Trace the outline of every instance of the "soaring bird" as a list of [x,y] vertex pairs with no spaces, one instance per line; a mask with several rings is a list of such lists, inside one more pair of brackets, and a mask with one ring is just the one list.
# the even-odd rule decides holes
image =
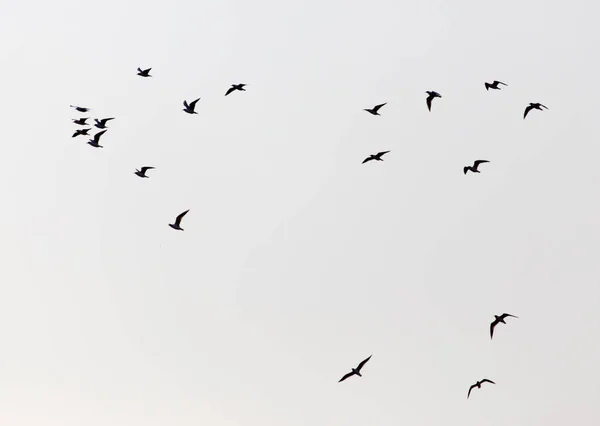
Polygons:
[[470,386],[467,398],[468,399],[473,388],[481,388],[481,385],[486,382],[493,384],[495,384],[496,383],[488,379],[484,379],[480,381],[477,381],[475,385]]
[[337,383],[341,382],[354,375],[359,375],[357,376],[362,377],[361,373],[360,372],[363,366],[369,361],[372,356],[373,355],[371,355],[360,363],[356,368],[352,368],[350,373],[348,373],[341,378]]
[[507,313],[503,313],[501,316],[494,315],[495,319],[491,324],[490,327],[490,334],[492,340],[493,336],[493,335],[495,327],[500,323],[506,324],[505,319],[505,318],[510,317],[518,318],[518,317]]
[[497,86],[500,84],[506,86],[508,85],[504,83],[499,81],[494,80],[492,84],[485,82],[485,85],[486,91],[490,89],[490,88],[492,89],[501,90],[501,88]]
[[523,118],[525,119],[529,112],[530,111],[533,109],[537,109],[543,111],[542,107],[546,109],[549,109],[544,105],[543,105],[540,103],[530,103],[529,106],[527,106],[524,112],[524,116]]
[[189,209],[185,211],[177,216],[174,224],[170,224],[168,225],[174,229],[183,231],[183,228],[180,227],[180,224],[182,219],[189,211]]
[[428,95],[426,101],[429,111],[431,111],[431,108],[432,100],[437,97],[441,98],[442,96],[438,93],[434,91],[426,91],[426,92]]
[[236,90],[240,91],[244,91],[247,90],[243,87],[247,85],[248,84],[233,84],[232,87],[229,88],[226,93],[225,96],[229,95],[230,93]]
[[142,178],[147,178],[149,177],[145,174],[147,170],[154,169],[154,167],[149,166],[145,166],[140,169],[141,170],[136,169],[136,170],[134,173],[138,176]]
[[465,176],[468,170],[474,173],[480,173],[480,171],[478,169],[479,165],[484,163],[488,163],[490,161],[486,160],[476,160],[473,165],[474,166],[465,166],[463,169]]
[[92,128],[89,128],[85,129],[77,129],[73,135],[72,136],[73,138],[80,135],[88,135],[88,133],[91,129]]
[[364,111],[366,111],[372,114],[373,115],[380,115],[378,112],[378,110],[382,107],[387,104],[387,102],[385,103],[374,106],[372,109],[364,109]]
[[103,146],[99,145],[99,143],[100,137],[108,130],[103,130],[103,131],[96,133],[91,140],[87,143],[94,147],[99,148],[103,148]]
[[89,119],[89,117],[87,118],[81,118],[74,120],[72,120],[75,124],[84,126],[89,125],[85,122]]
[[186,100],[184,100],[183,104],[185,108],[182,110],[185,111],[187,113],[192,114],[196,114],[198,113],[194,111],[196,103],[201,99],[199,98],[188,104]]
[[138,67],[137,70],[138,71],[137,75],[143,77],[152,77],[149,73],[152,68],[150,68],[143,70],[142,69]]
[[105,118],[100,120],[98,119],[94,119],[95,121],[95,127],[99,128],[100,129],[105,129],[107,128],[106,125],[107,122],[114,119],[115,118]]
[[78,106],[71,105],[69,106],[80,112],[84,112],[84,113],[89,111],[91,109],[87,108]]
[[362,164],[372,160],[383,161],[382,156],[391,151],[382,151],[384,152],[379,152],[376,154],[372,154],[364,160],[363,160]]

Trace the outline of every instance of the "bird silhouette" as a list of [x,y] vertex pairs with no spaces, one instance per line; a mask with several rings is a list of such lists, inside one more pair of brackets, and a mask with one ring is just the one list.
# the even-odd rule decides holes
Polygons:
[[490,334],[492,340],[493,338],[494,330],[496,326],[500,323],[506,324],[505,319],[505,318],[510,317],[518,318],[518,317],[507,313],[503,313],[501,316],[494,315],[495,319],[491,324],[490,327]]
[[355,375],[362,377],[361,373],[360,372],[364,365],[369,361],[372,356],[373,355],[371,355],[360,363],[356,368],[352,368],[350,373],[348,373],[341,378],[338,382],[338,383],[343,381],[352,376]]
[[84,112],[84,113],[89,111],[91,109],[87,108],[78,106],[71,105],[69,106],[80,112]]
[[84,126],[89,125],[85,122],[89,119],[89,117],[87,118],[81,118],[72,120],[73,122],[74,123],[78,125]]
[[73,138],[78,136],[81,135],[88,135],[88,133],[91,129],[92,128],[88,128],[86,129],[77,129],[73,135],[72,136]]
[[480,171],[478,169],[479,165],[485,163],[489,163],[489,161],[487,160],[476,160],[473,165],[474,166],[465,166],[463,169],[465,176],[468,170],[474,173],[480,173]]
[[87,143],[94,147],[99,148],[103,148],[103,146],[99,145],[99,143],[100,137],[108,130],[103,130],[103,131],[96,133],[91,140]]
[[174,229],[183,231],[184,229],[180,227],[180,224],[182,219],[189,211],[189,209],[185,211],[177,216],[174,224],[169,224],[170,227]]
[[140,169],[141,170],[136,169],[136,170],[134,173],[138,176],[142,178],[147,178],[150,177],[145,174],[147,170],[154,169],[154,167],[149,166],[145,166]]
[[382,156],[385,154],[391,152],[389,151],[382,151],[384,152],[379,152],[376,154],[372,154],[364,160],[363,160],[362,164],[372,160],[383,161]]
[[243,87],[247,85],[248,84],[233,84],[227,91],[225,95],[226,96],[233,92],[234,91],[238,90],[239,91],[243,91],[247,90]]
[[500,84],[506,86],[508,85],[504,83],[499,81],[494,80],[492,84],[485,82],[485,85],[486,91],[490,89],[492,89],[501,90],[501,88],[497,86]]
[[105,118],[100,120],[98,119],[93,119],[95,120],[95,124],[94,126],[100,129],[105,129],[107,128],[106,125],[107,122],[114,119],[115,118]]
[[364,111],[366,111],[373,115],[380,115],[378,112],[380,108],[381,108],[388,103],[387,102],[382,104],[377,105],[370,109],[364,109]]
[[189,105],[185,99],[183,103],[183,104],[185,108],[182,110],[185,111],[187,113],[192,114],[196,114],[198,113],[194,111],[196,103],[201,99],[199,98],[190,103]]
[[152,68],[150,68],[143,70],[142,69],[138,67],[137,70],[138,71],[137,75],[143,77],[152,77],[149,73]]
[[469,398],[471,391],[475,388],[481,388],[481,385],[486,382],[493,384],[495,384],[496,383],[488,379],[482,379],[484,380],[478,381],[474,385],[470,386],[468,393],[467,399]]
[[525,108],[523,119],[525,119],[529,112],[533,109],[537,109],[543,111],[542,107],[546,109],[549,109],[544,105],[543,105],[540,103],[531,103]]
[[425,92],[429,95],[428,96],[426,99],[427,106],[429,111],[431,111],[432,100],[437,97],[441,98],[442,96],[438,93],[434,91],[427,91]]

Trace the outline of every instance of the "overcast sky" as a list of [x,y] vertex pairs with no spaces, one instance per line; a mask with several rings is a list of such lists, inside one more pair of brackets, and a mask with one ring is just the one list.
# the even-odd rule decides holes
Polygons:
[[[0,300],[0,424],[12,426],[366,426],[565,426],[597,426],[600,421],[600,310],[599,102],[595,82],[600,72],[598,8],[593,2],[444,0],[372,1],[313,0],[193,1],[7,1],[0,16],[1,57],[2,177]],[[115,117],[97,149],[87,145],[87,137],[70,138],[76,128],[71,119]],[[499,325],[491,342],[489,322],[505,311],[520,317]],[[372,353],[362,375],[337,383],[343,375]],[[487,159],[479,174],[463,175],[462,168],[477,159]],[[521,118],[528,102],[541,102],[550,109]],[[475,390],[467,401],[468,387],[483,377],[497,382]],[[430,113],[425,106],[426,89],[441,93]],[[198,98],[197,115],[184,114],[182,102]],[[383,162],[360,163],[370,154],[390,149]],[[185,209],[184,233],[167,227]],[[247,91],[223,96],[232,83],[248,83]],[[143,165],[157,167],[143,180],[132,173]],[[507,82],[501,91],[485,91],[484,81]],[[136,67],[151,68],[152,79],[137,77]],[[378,117],[362,111],[385,101]],[[78,114],[69,104],[93,108],[89,114]]]

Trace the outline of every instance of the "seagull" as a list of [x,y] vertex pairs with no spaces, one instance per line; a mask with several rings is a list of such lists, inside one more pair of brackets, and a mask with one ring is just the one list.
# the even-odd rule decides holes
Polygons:
[[511,317],[518,318],[518,317],[507,313],[503,313],[501,316],[494,315],[495,319],[491,324],[490,327],[490,335],[492,340],[493,336],[493,335],[495,327],[500,323],[506,324],[504,320],[506,319],[504,318]]
[[543,105],[540,103],[530,103],[529,106],[527,106],[524,112],[524,118],[523,116],[524,120],[528,114],[530,110],[535,109],[537,109],[543,111],[541,107],[548,109],[545,105]]
[[378,112],[378,110],[382,107],[387,104],[387,102],[385,103],[374,106],[372,109],[364,109],[364,111],[366,111],[372,114],[373,115],[380,115]]
[[500,84],[507,86],[505,83],[498,81],[495,80],[492,84],[485,82],[485,85],[486,91],[490,89],[490,88],[492,89],[501,90],[501,88],[497,86]]
[[486,160],[476,160],[473,165],[474,166],[465,166],[463,169],[465,176],[468,170],[474,173],[480,173],[480,171],[478,169],[479,165],[484,163],[488,163],[490,161]]
[[152,77],[149,73],[152,68],[150,68],[143,70],[142,69],[138,67],[137,70],[138,71],[137,75],[143,77]]
[[174,224],[170,224],[168,225],[174,229],[183,231],[183,230],[180,226],[181,221],[184,216],[189,212],[189,209],[185,211],[177,216]]
[[78,106],[71,105],[69,106],[80,112],[84,112],[84,113],[89,111],[91,109],[87,108]]
[[196,103],[201,99],[199,98],[195,100],[188,105],[187,101],[185,99],[183,103],[185,108],[182,110],[190,114],[196,114],[198,113],[194,111]]
[[100,129],[107,129],[106,124],[109,120],[113,120],[115,118],[104,118],[106,119],[97,120],[99,119],[94,119],[96,124],[94,126]]
[[91,129],[92,128],[88,128],[86,129],[80,129],[76,130],[74,134],[72,136],[73,138],[80,135],[88,135],[88,133]]
[[244,86],[248,85],[246,84],[233,84],[231,88],[228,89],[225,95],[226,96],[230,94],[232,92],[236,90],[241,91],[245,91]]
[[74,120],[72,120],[75,124],[85,126],[87,125],[86,121],[90,118],[89,117],[87,118],[82,118]]
[[369,361],[372,356],[373,355],[371,355],[360,363],[356,368],[352,368],[350,373],[348,373],[341,378],[337,383],[341,382],[354,375],[359,375],[357,376],[362,377],[361,373],[360,372],[363,366]]
[[103,148],[103,146],[99,145],[99,143],[100,137],[108,130],[103,130],[103,131],[96,133],[93,138],[87,143],[94,147],[99,148]]
[[391,151],[382,151],[384,152],[379,152],[376,154],[372,154],[363,161],[362,164],[372,160],[383,161],[382,156]]
[[425,92],[429,95],[428,96],[426,100],[429,111],[431,111],[431,108],[432,100],[437,97],[441,98],[441,95],[438,93],[434,91],[427,91]]
[[140,169],[141,170],[136,169],[136,170],[134,173],[138,176],[142,178],[147,178],[149,177],[145,174],[147,170],[154,169],[154,167],[149,166],[145,166]]
[[475,385],[470,386],[467,398],[468,399],[473,388],[478,387],[476,388],[481,388],[481,385],[486,382],[493,384],[495,384],[496,383],[488,379],[484,379],[480,381],[477,381]]

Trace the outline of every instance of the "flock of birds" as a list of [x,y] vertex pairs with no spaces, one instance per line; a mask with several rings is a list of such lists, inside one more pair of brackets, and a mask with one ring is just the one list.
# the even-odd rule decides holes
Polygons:
[[[101,135],[107,132],[107,123],[115,117],[95,119],[94,127],[101,129],[86,143],[97,148],[103,148],[99,143]],[[495,319],[490,325],[490,338],[493,339],[495,327],[499,324],[506,324],[505,319],[509,317],[518,318],[517,316],[507,313],[499,315],[494,315]],[[338,381],[341,382],[355,375],[362,378],[361,370],[370,359],[372,355],[359,363],[357,367],[353,368]],[[463,171],[465,176],[469,170],[473,173],[480,173],[479,165],[490,162],[487,160],[475,160],[472,166],[464,166]],[[183,101],[183,111],[189,114],[197,114],[195,107],[200,98],[187,103],[187,99]],[[531,110],[536,109],[542,111],[549,108],[540,103],[531,103],[525,108],[523,119],[525,119]],[[437,91],[426,91],[427,95],[426,101],[427,109],[431,111],[433,99],[442,97]],[[189,211],[189,209],[178,215],[173,223],[168,225],[173,229],[182,231],[181,222],[184,217]],[[467,400],[474,388],[481,388],[483,383],[496,384],[490,379],[481,379],[468,388]],[[373,160],[378,161],[383,161],[382,157],[391,151],[383,151],[371,155],[363,160],[363,164]],[[151,166],[144,166],[135,170],[134,174],[141,178],[148,178],[147,171],[155,168]],[[245,91],[246,84],[234,84],[226,91],[225,97],[235,91]],[[485,89],[502,90],[498,85],[508,86],[504,83],[497,80],[490,83],[485,82]],[[363,110],[373,115],[380,115],[379,110],[388,103],[384,103]],[[145,78],[150,77],[151,68],[145,69],[137,68],[137,75]],[[83,135],[89,136],[90,127],[76,130],[72,137]],[[78,126],[88,126],[87,121],[89,117],[71,120]],[[75,110],[82,113],[90,112],[90,108],[70,105]]]

